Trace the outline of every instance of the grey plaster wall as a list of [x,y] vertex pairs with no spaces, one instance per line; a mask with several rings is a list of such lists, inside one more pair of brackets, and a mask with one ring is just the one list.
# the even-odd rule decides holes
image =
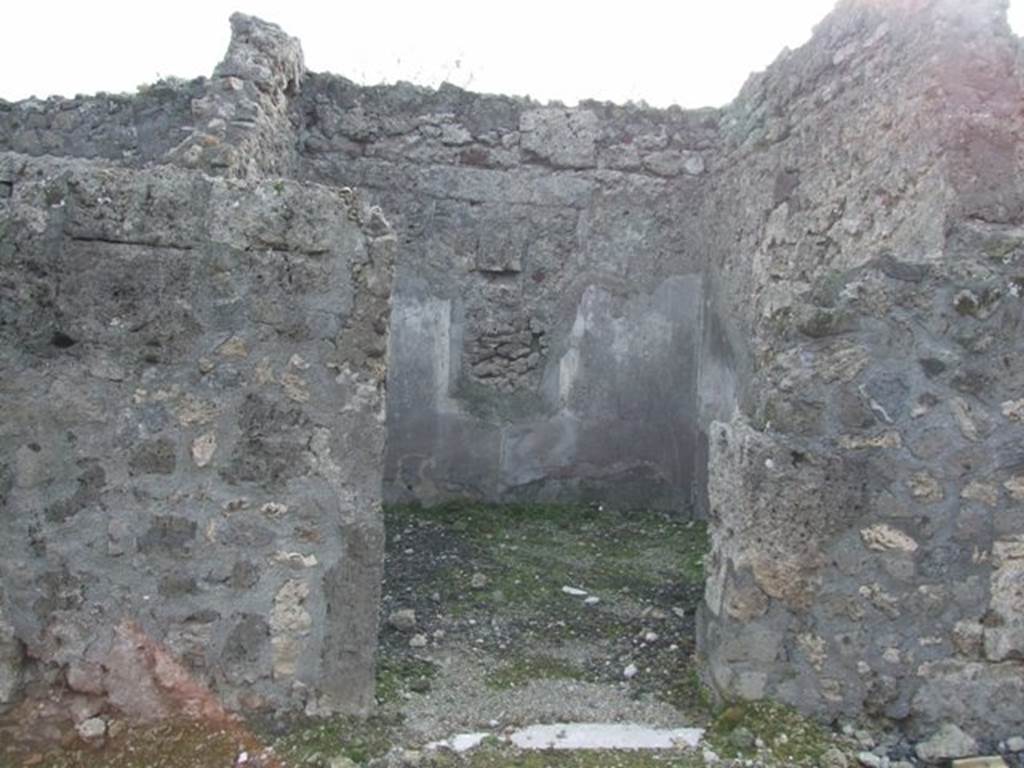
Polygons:
[[701,282],[699,275],[668,278],[652,293],[627,297],[599,285],[586,288],[573,317],[554,330],[559,341],[549,350],[535,392],[498,398],[477,382],[466,380],[462,359],[466,319],[463,303],[429,296],[416,301],[407,294],[394,309],[392,361],[401,361],[403,375],[390,378],[390,438],[396,496],[427,500],[466,492],[482,498],[537,499],[602,499],[630,505],[659,504],[669,508],[688,508],[696,421],[690,405],[696,386],[695,354],[700,334]]
[[136,719],[265,707],[365,713],[373,703],[373,663],[383,538],[380,504],[388,305],[395,240],[380,214],[339,190],[281,180],[230,182],[166,167],[133,172],[87,161],[43,159],[3,152],[0,156],[0,477],[0,708],[59,684],[76,719],[110,708]]
[[300,175],[329,184],[340,178],[364,188],[390,212],[402,245],[395,296],[386,492],[389,500],[431,502],[459,495],[496,500],[599,500],[692,513],[700,442],[696,411],[696,380],[703,314],[702,250],[693,225],[717,135],[717,113],[590,104],[571,109],[441,87],[437,92],[411,86],[365,88],[333,75],[307,77],[294,110],[301,146]]

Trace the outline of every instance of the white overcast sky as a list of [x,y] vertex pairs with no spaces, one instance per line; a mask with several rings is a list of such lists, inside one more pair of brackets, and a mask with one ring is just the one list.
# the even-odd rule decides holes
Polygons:
[[[432,86],[447,80],[473,90],[529,96],[571,104],[582,98],[694,107],[723,104],[732,99],[749,73],[765,68],[784,47],[796,47],[807,39],[813,26],[831,9],[835,0],[625,0],[578,2],[574,0],[459,0],[354,2],[243,0],[92,2],[85,0],[6,0],[0,13],[5,37],[0,49],[0,99],[98,92],[134,92],[138,85],[171,75],[189,78],[210,73],[223,54],[229,38],[228,17],[235,9],[273,21],[301,40],[310,70],[331,71],[365,83],[411,81]],[[1013,0],[1009,17],[1018,34],[1024,27],[1024,0]]]

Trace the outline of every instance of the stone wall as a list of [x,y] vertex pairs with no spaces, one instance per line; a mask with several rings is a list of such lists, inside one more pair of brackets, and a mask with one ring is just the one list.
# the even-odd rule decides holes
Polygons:
[[104,159],[122,165],[137,167],[161,161],[168,152],[190,134],[192,101],[203,95],[206,82],[202,80],[188,82],[165,80],[152,85],[141,87],[138,94],[79,96],[72,98],[53,97],[45,100],[33,99],[15,103],[0,101],[0,149],[36,156],[46,155]]
[[[817,29],[813,41],[753,79],[723,117],[727,155],[707,202],[714,313],[725,326],[703,357],[734,362],[710,366],[701,408],[708,417],[710,518],[714,537],[701,639],[711,682],[725,697],[773,697],[826,717],[864,713],[896,720],[919,735],[948,720],[983,738],[1003,738],[1024,728],[1018,585],[1022,451],[1020,426],[1021,212],[1018,40],[1007,30],[1002,3],[950,2],[873,4],[848,2]],[[735,370],[733,402],[720,400],[720,380]]]
[[232,182],[165,167],[132,172],[91,161],[39,159],[4,152],[0,157],[0,502],[0,708],[58,683],[78,719],[107,706],[142,719],[267,706],[364,712],[373,704],[373,662],[383,537],[380,506],[388,306],[395,241],[381,215],[345,192],[282,180]]
[[[805,46],[784,54],[723,109],[688,111],[588,103],[572,108],[443,88],[360,87],[340,77],[304,72],[298,44],[274,26],[236,15],[229,54],[210,80],[156,86],[139,96],[0,104],[0,149],[98,158],[139,172],[89,170],[97,178],[180,178],[206,195],[223,189],[274,201],[271,191],[352,201],[355,188],[388,211],[399,247],[390,354],[386,496],[430,503],[453,495],[495,500],[590,499],[708,513],[714,542],[699,641],[710,685],[725,698],[777,698],[823,718],[860,714],[889,718],[920,735],[949,719],[988,739],[1024,729],[1020,503],[1024,498],[1020,347],[1024,198],[1021,182],[1020,43],[1008,30],[1000,0],[844,0]],[[320,391],[301,365],[325,366],[319,346],[264,373],[248,340],[250,370],[197,344],[217,322],[238,322],[218,345],[244,333],[274,333],[281,350],[326,316],[292,317],[307,304],[259,303],[248,316],[222,318],[215,279],[203,304],[175,292],[150,304],[187,331],[137,354],[194,398],[201,356],[281,391],[277,407],[226,403],[234,418],[283,423],[243,444],[267,448],[266,462],[232,464],[239,429],[217,437],[217,490],[239,483],[293,482],[291,459],[317,476],[321,453],[291,403],[305,391],[319,407]],[[130,455],[151,445],[157,461],[168,420],[124,438],[126,470],[87,463],[116,451],[49,446],[61,471],[40,477],[56,490],[12,518],[21,527],[41,515],[45,530],[70,547],[84,535],[63,525],[59,505],[96,505],[96,494],[132,480]],[[92,365],[76,327],[56,316],[13,328],[16,354],[35,362],[11,381],[38,389],[36,365]],[[33,249],[113,248],[105,231],[79,238],[57,191],[24,209],[52,238]],[[179,235],[129,241],[141,254],[191,235],[164,214],[159,195],[128,195],[113,222],[162,227]],[[285,244],[308,224],[300,207],[265,209],[267,219],[243,257]],[[300,597],[322,607],[353,594],[348,581],[379,567],[370,530],[359,567]],[[55,556],[32,550],[52,604],[78,593]],[[19,265],[10,284],[53,301],[51,275]],[[78,419],[66,399],[86,396],[61,375],[46,390],[60,418]],[[171,442],[178,472],[188,443],[208,433],[188,424]],[[8,461],[11,490],[35,476],[20,454]],[[288,559],[288,569],[324,557],[317,539]],[[74,432],[81,444],[114,439],[100,423]],[[246,181],[230,183],[158,168],[166,163]],[[140,491],[171,505],[168,489],[146,475]],[[206,547],[204,526],[222,512],[196,511],[195,541]],[[281,278],[308,300],[302,265]],[[0,193],[16,201],[20,170],[0,179]],[[307,619],[271,603],[266,622]],[[175,418],[178,400],[149,401],[131,407],[150,405]],[[371,216],[360,231],[373,242],[386,228]],[[319,491],[302,487],[310,500],[335,493],[331,474]],[[2,659],[25,653],[21,641],[0,644]],[[334,242],[318,230],[311,260]],[[322,631],[321,615],[309,608],[310,636]],[[25,351],[34,328],[46,354]],[[77,279],[82,297],[106,284]],[[267,173],[301,182],[259,182]],[[228,508],[224,525],[247,519]],[[17,583],[9,600],[36,588]],[[360,371],[361,352],[344,350]],[[16,541],[35,541],[26,526]]]

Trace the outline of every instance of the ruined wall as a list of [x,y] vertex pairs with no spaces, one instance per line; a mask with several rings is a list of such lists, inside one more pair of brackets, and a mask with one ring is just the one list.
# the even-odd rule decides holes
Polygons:
[[280,175],[363,190],[387,211],[402,245],[394,302],[386,493],[391,500],[433,502],[453,495],[505,500],[586,498],[690,512],[704,461],[696,413],[696,384],[703,312],[703,252],[694,223],[718,133],[717,110],[656,110],[594,103],[568,109],[512,98],[474,94],[447,85],[436,91],[412,86],[360,87],[338,76],[305,73],[299,44],[275,26],[235,14],[230,49],[209,80],[152,86],[135,99],[120,97],[0,104],[0,147],[28,153],[108,158],[129,166],[172,163],[222,176]]
[[696,376],[703,301],[702,253],[693,225],[717,131],[717,113],[587,104],[570,109],[503,97],[482,96],[446,86],[436,92],[411,86],[364,88],[336,76],[308,76],[294,110],[301,141],[300,174],[330,184],[340,179],[368,190],[390,214],[402,243],[395,298],[386,479],[390,499],[432,501],[452,495],[494,499],[595,499],[688,512],[691,506],[697,447]]
[[387,319],[394,240],[384,219],[345,192],[282,180],[234,182],[165,167],[132,172],[94,162],[40,159],[4,152],[0,157],[0,459],[0,708],[57,684],[76,719],[110,708],[139,719],[267,706],[363,712],[373,703],[373,663],[383,535],[380,509]]
[[[847,0],[818,27],[812,40],[751,79],[733,104],[721,110],[655,110],[588,103],[569,109],[448,88],[359,87],[340,77],[305,73],[298,43],[271,25],[236,15],[229,54],[210,80],[157,86],[139,96],[0,104],[0,149],[101,158],[129,168],[171,164],[250,181],[242,187],[185,174],[191,185],[273,199],[269,191],[334,196],[347,206],[354,187],[389,211],[399,244],[389,381],[389,444],[383,470],[390,499],[431,501],[459,495],[490,499],[599,499],[683,510],[707,506],[714,541],[700,642],[710,684],[724,697],[775,697],[823,717],[864,713],[892,718],[919,735],[950,719],[986,739],[1012,735],[1024,726],[1020,597],[1024,449],[1021,442],[1020,292],[1024,291],[1020,121],[1020,47],[997,0]],[[43,529],[70,548],[84,534],[45,514],[52,504],[95,505],[96,481],[121,490],[125,471],[74,463],[100,455],[64,445],[59,472],[40,475],[52,490],[5,523],[22,526],[41,516]],[[288,405],[256,416],[286,423],[253,439],[281,461],[300,455],[318,473],[316,442],[271,445],[271,435],[293,434],[294,380],[326,347],[264,375],[247,341],[251,373]],[[13,350],[36,365],[69,365],[88,349],[73,331],[37,321],[46,355]],[[291,344],[293,325],[281,302],[264,302],[226,336],[275,331],[276,350]],[[53,605],[78,592],[56,556],[32,551]],[[179,391],[199,397],[191,354],[219,361],[206,347],[188,346],[159,372],[185,378]],[[274,250],[305,225],[299,209],[265,209]],[[221,318],[215,281],[201,304],[174,292],[173,313]],[[167,420],[129,434],[124,451],[141,450],[173,422],[176,406],[159,401]],[[33,474],[31,446],[8,462],[10,499]],[[207,553],[203,524],[223,513],[226,525],[248,518],[198,507],[195,546]],[[311,605],[360,594],[342,573]],[[57,195],[46,206],[26,207],[43,224],[67,215]],[[12,284],[52,290],[48,274],[18,273]],[[186,601],[209,592],[198,574],[185,574]],[[56,233],[38,252],[87,247]],[[58,376],[53,404],[79,393]],[[313,539],[286,567],[300,567],[322,541]],[[176,462],[187,460],[185,425],[174,443]],[[0,193],[16,199],[20,181],[0,177]],[[21,657],[21,644],[0,643],[0,659]],[[303,184],[255,181],[267,173],[297,177]],[[370,534],[362,574],[378,567]],[[34,586],[13,582],[8,594],[22,601]],[[225,492],[233,478],[219,470],[213,488]],[[283,567],[267,543],[266,568]],[[77,419],[72,409],[56,405],[56,418]],[[168,505],[158,484],[143,490]],[[307,498],[331,497],[328,483]],[[135,250],[161,246],[132,238]],[[95,440],[114,439],[98,424]],[[169,351],[145,349],[157,362]]]
[[169,80],[142,87],[136,95],[117,95],[103,94],[70,98],[53,97],[45,100],[34,99],[13,103],[0,100],[0,149],[36,156],[46,155],[104,159],[122,165],[137,167],[161,161],[168,152],[190,134],[192,101],[205,93],[205,80],[187,82]]
[[35,156],[58,156],[106,160],[115,165],[138,168],[155,165],[173,164],[224,177],[294,176],[296,143],[288,112],[289,101],[297,95],[305,72],[300,43],[276,26],[237,12],[230,19],[232,34],[229,49],[210,77],[187,82],[172,77],[152,85],[140,84],[137,95],[107,94],[69,98],[30,99],[12,104],[0,99],[0,149]]
[[[721,331],[707,340],[702,408],[710,423],[709,489],[713,542],[701,643],[713,685],[727,697],[773,697],[825,716],[864,712],[897,720],[920,735],[949,720],[982,737],[1003,738],[1024,728],[1019,603],[1020,477],[1024,461],[1020,439],[1020,233],[1021,213],[1018,42],[1007,29],[1001,3],[847,3],[818,28],[812,41],[752,80],[722,118],[725,153],[708,205],[712,314],[721,320]],[[732,381],[734,398],[721,400],[721,380]]]

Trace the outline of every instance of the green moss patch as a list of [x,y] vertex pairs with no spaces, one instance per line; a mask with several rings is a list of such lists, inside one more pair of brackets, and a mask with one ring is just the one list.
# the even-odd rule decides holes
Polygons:
[[1021,247],[1024,242],[1019,238],[1007,237],[1005,238],[991,238],[985,241],[982,247],[983,252],[988,259],[994,261],[1001,263],[1008,263],[1016,250]]
[[363,764],[386,753],[396,741],[396,734],[401,724],[400,718],[377,716],[362,720],[351,717],[339,716],[321,719],[305,718],[298,719],[288,726],[286,735],[276,740],[273,745],[275,754],[288,766],[313,766],[326,765],[330,758],[344,756],[356,763]]
[[376,681],[376,698],[378,703],[383,705],[396,702],[407,692],[423,693],[430,689],[432,680],[437,672],[436,666],[429,661],[410,656],[403,657],[383,657],[378,661]]
[[[445,642],[459,642],[460,631],[482,651],[495,653],[499,660],[484,682],[493,689],[515,688],[540,679],[565,679],[620,684],[624,667],[632,662],[643,671],[629,685],[636,695],[650,695],[704,720],[708,709],[693,669],[694,613],[704,591],[704,557],[710,547],[706,525],[650,510],[618,510],[594,504],[529,504],[487,505],[470,502],[452,502],[431,507],[398,506],[385,509],[388,542],[385,592],[394,595],[384,609],[415,608],[418,619],[417,631],[429,636],[436,628],[447,631]],[[387,630],[382,638],[383,658],[407,653],[408,636]],[[388,700],[391,694],[385,668],[379,699]],[[586,595],[565,593],[564,586],[586,591]]]
[[488,686],[497,689],[514,688],[523,686],[534,680],[545,679],[584,680],[585,676],[584,670],[571,662],[542,655],[530,655],[517,658],[503,664],[485,677]]
[[[455,502],[431,507],[393,507],[387,511],[389,531],[427,525],[441,526],[459,537],[471,556],[436,569],[431,587],[437,589],[446,603],[453,602],[455,610],[504,604],[562,612],[568,603],[560,588],[567,585],[581,587],[594,594],[625,591],[644,593],[669,583],[696,585],[703,584],[703,558],[709,546],[705,524],[683,521],[650,511],[611,511],[588,505],[485,505]],[[480,573],[487,579],[484,587],[473,588],[473,577]]]
[[767,701],[736,703],[723,709],[714,720],[706,734],[706,741],[718,755],[729,758],[749,758],[757,753],[756,743],[759,739],[778,761],[794,765],[819,765],[824,752],[833,745],[829,735],[820,725],[800,715],[790,708]]

